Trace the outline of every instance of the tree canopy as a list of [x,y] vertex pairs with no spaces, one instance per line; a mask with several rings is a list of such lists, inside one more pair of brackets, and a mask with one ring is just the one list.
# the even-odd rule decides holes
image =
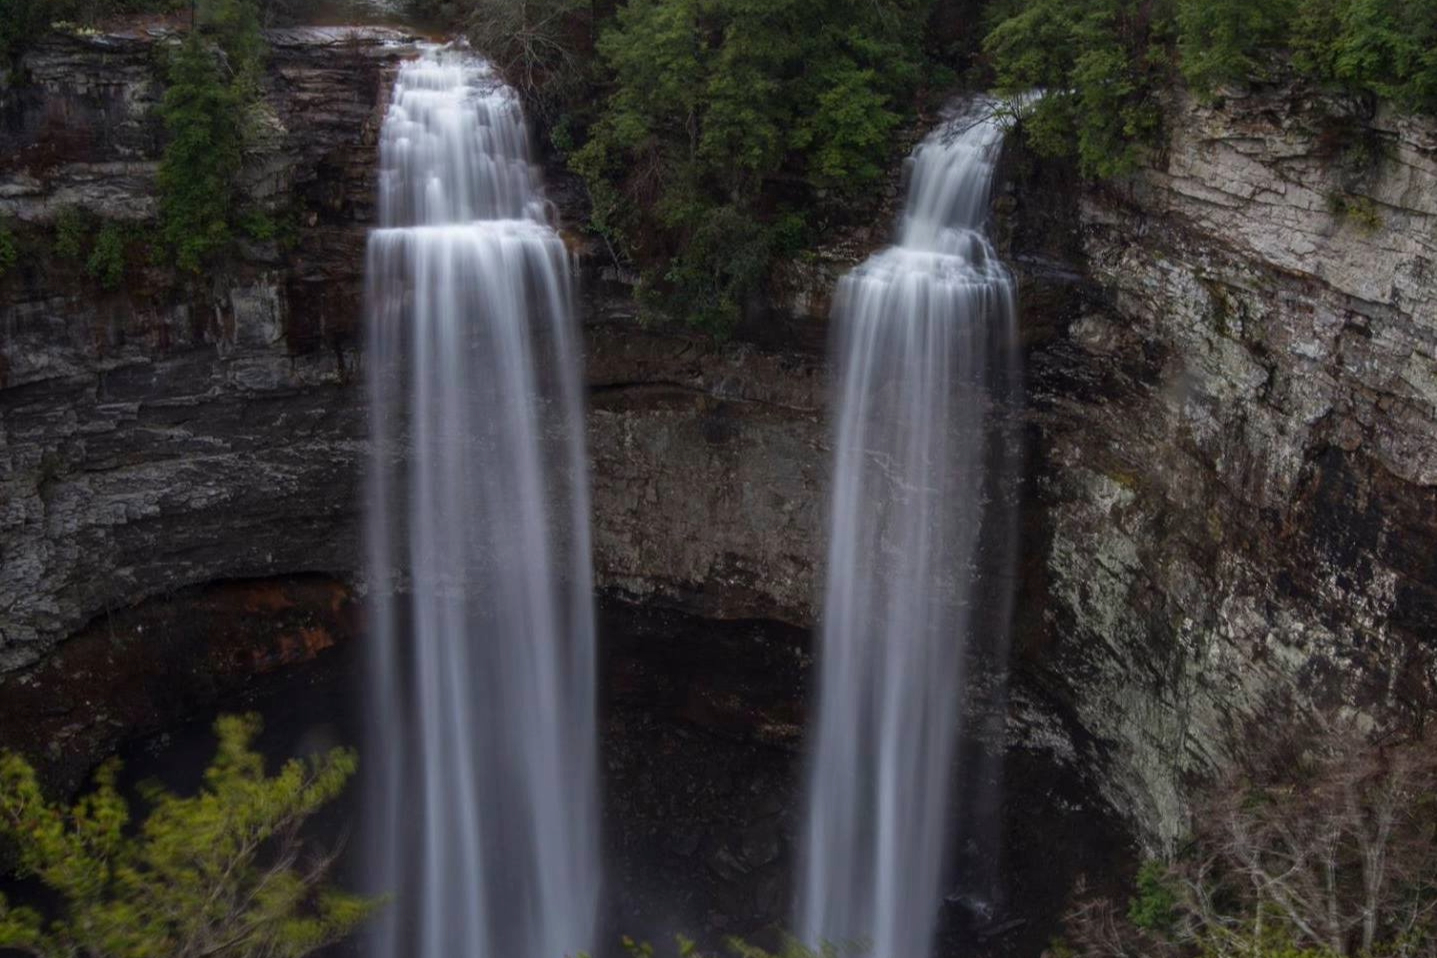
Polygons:
[[118,784],[119,762],[109,761],[96,773],[94,790],[69,807],[48,801],[32,768],[16,754],[0,755],[0,835],[18,848],[20,866],[52,891],[59,903],[49,921],[33,908],[13,906],[0,895],[0,947],[48,958],[155,958],[304,956],[351,933],[375,907],[375,902],[336,890],[326,883],[333,856],[308,854],[300,831],[307,820],[337,797],[355,771],[356,758],[351,750],[337,749],[308,761],[290,760],[272,777],[251,745],[261,726],[254,716],[220,718],[215,726],[219,747],[197,794],[182,797],[151,783],[140,789],[149,814],[135,826]]
[[1085,173],[1102,178],[1131,172],[1157,140],[1162,124],[1164,95],[1179,79],[1202,96],[1213,96],[1226,85],[1268,81],[1293,72],[1346,91],[1382,98],[1410,110],[1437,111],[1437,0],[1048,0],[997,0],[987,8],[991,22],[984,46],[998,88],[1010,92],[1044,89],[1048,95],[1034,107],[1027,126],[1029,141],[1041,154],[1074,154]]
[[921,37],[929,0],[879,0],[858,5],[839,0],[629,0],[602,31],[597,44],[601,85],[608,90],[570,161],[585,179],[594,200],[594,226],[642,268],[642,296],[650,305],[679,304],[700,325],[713,330],[728,329],[764,277],[774,255],[802,244],[816,197],[853,197],[873,188],[894,156],[894,131],[909,110],[922,73]]

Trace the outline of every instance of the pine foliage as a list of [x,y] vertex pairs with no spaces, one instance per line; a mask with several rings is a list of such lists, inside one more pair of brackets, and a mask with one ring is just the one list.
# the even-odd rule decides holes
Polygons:
[[215,725],[219,748],[197,794],[182,797],[153,784],[141,788],[148,814],[137,824],[117,785],[119,763],[110,761],[97,771],[94,790],[69,807],[47,800],[32,768],[16,754],[0,755],[0,836],[16,845],[22,870],[40,880],[59,902],[49,921],[33,908],[12,906],[0,895],[0,946],[44,958],[299,958],[350,934],[374,910],[375,902],[336,890],[327,883],[332,855],[306,856],[301,830],[306,821],[338,796],[356,769],[354,752],[340,748],[306,762],[292,760],[271,777],[252,745],[260,727],[257,717],[222,717]]

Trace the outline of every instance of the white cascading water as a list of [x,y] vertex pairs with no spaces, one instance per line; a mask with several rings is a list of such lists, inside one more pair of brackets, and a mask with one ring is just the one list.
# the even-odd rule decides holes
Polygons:
[[[813,727],[796,930],[806,943],[859,944],[871,958],[921,958],[930,953],[943,888],[954,801],[953,771],[976,644],[992,657],[1006,659],[1006,608],[978,617],[975,588],[984,549],[1010,555],[1015,529],[989,502],[995,477],[1014,463],[1012,437],[1001,434],[1017,389],[1015,285],[983,230],[1003,129],[982,102],[923,141],[911,160],[908,195],[896,242],[842,279],[833,310],[837,421],[826,585],[819,656],[818,713]],[[1005,698],[989,684],[984,697],[1000,705]],[[1003,635],[973,636],[979,622]],[[974,806],[996,804],[980,795]]]
[[562,958],[592,949],[598,889],[594,628],[582,405],[568,253],[550,220],[518,99],[484,63],[460,49],[434,47],[400,69],[380,138],[379,217],[368,250],[369,351],[374,456],[370,478],[368,544],[372,584],[371,761],[377,764],[368,839],[370,876],[376,888],[394,896],[370,950],[380,958]]

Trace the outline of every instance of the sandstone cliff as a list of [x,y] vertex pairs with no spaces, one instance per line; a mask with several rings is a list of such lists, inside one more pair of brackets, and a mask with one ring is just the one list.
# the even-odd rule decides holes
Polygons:
[[[1422,713],[1432,701],[1431,637],[1437,611],[1437,127],[1291,87],[1181,104],[1164,157],[1130,183],[1084,189],[1062,171],[1016,162],[998,204],[1011,260],[1022,278],[1030,402],[1024,548],[1010,749],[1032,768],[1078,771],[1153,844],[1181,830],[1185,782],[1224,762],[1244,722],[1275,695],[1351,708],[1376,722]],[[358,341],[364,236],[372,215],[373,142],[388,75],[407,38],[381,29],[277,32],[267,94],[274,134],[251,161],[248,188],[263,202],[291,207],[301,226],[292,249],[254,242],[222,273],[189,281],[156,264],[121,293],[100,291],[76,269],[40,257],[0,282],[0,673],[29,668],[90,621],[188,585],[315,572],[353,581],[360,570],[357,501],[364,454],[363,355]],[[602,250],[583,250],[597,579],[605,593],[713,617],[813,625],[827,464],[822,316],[822,283],[797,284],[789,314],[726,345],[635,325],[622,285],[606,279]],[[67,204],[137,222],[153,215],[157,34],[51,37],[28,58],[30,83],[0,93],[0,212],[40,229]],[[1354,139],[1371,147],[1361,159],[1338,148]]]
[[1040,434],[1037,508],[1045,518],[1045,642],[1032,665],[1104,746],[1104,790],[1153,841],[1172,841],[1183,828],[1186,786],[1240,749],[1246,724],[1268,707],[1335,706],[1377,723],[1419,719],[1434,702],[1433,637],[1437,635],[1437,134],[1436,125],[1292,86],[1229,95],[1220,104],[1180,103],[1163,159],[1130,183],[1084,193],[1067,231],[1068,267],[1082,276],[1033,323],[1032,400]]

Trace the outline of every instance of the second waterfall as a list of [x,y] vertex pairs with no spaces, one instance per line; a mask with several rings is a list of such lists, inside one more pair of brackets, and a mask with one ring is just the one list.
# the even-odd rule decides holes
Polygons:
[[371,951],[382,958],[560,958],[592,949],[598,893],[594,636],[582,407],[568,253],[551,226],[517,98],[484,64],[461,50],[432,47],[400,70],[381,136],[379,227],[371,233],[368,265],[370,393],[374,447],[368,525],[373,647],[369,701],[371,760],[376,767],[368,828],[369,872],[377,889],[395,896]]
[[[909,191],[896,242],[842,279],[835,307],[836,432],[827,576],[819,657],[819,709],[814,731],[796,932],[809,943],[857,944],[875,958],[922,958],[929,953],[943,889],[955,883],[944,871],[955,801],[952,781],[962,722],[967,700],[982,686],[987,731],[1001,730],[1009,575],[1015,531],[1005,483],[1012,483],[1016,453],[1009,426],[1018,391],[1013,282],[983,231],[1001,128],[979,103],[925,140],[911,160]],[[965,795],[970,842],[990,841],[996,832],[996,775],[984,762],[969,763]],[[973,664],[983,659],[992,664],[981,684]],[[997,850],[969,857],[991,861]]]

